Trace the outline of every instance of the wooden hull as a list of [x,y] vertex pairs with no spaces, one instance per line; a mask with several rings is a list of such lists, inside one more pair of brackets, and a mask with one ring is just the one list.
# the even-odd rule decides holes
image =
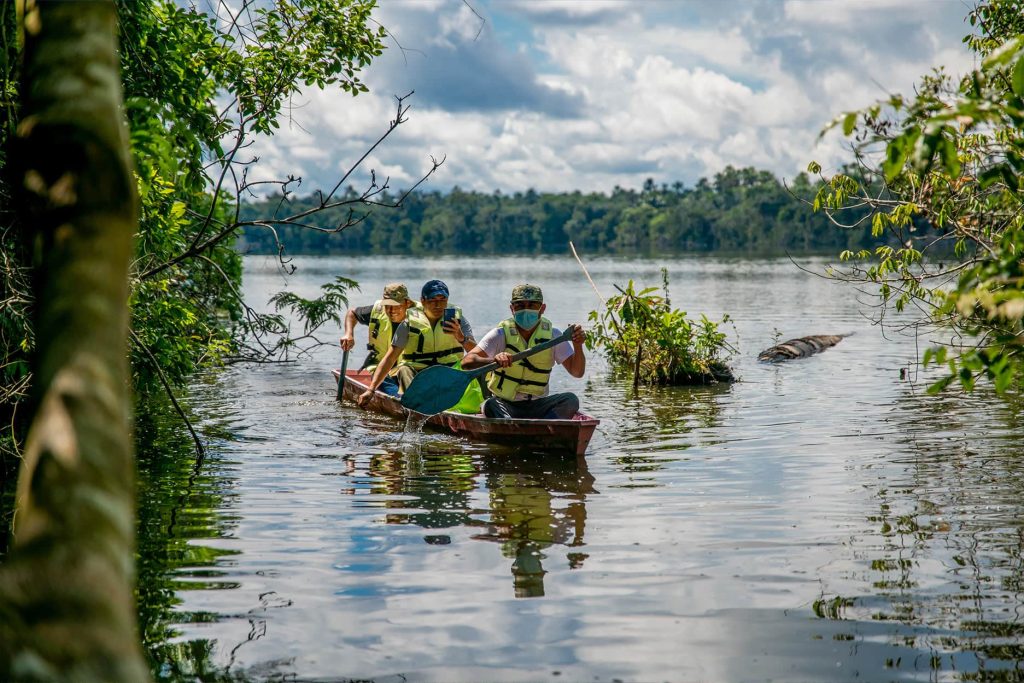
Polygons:
[[[430,417],[425,424],[440,431],[475,439],[506,443],[549,451],[558,451],[583,455],[600,421],[581,413],[567,420],[496,419],[447,411]],[[408,413],[398,399],[376,391],[364,408],[376,412],[391,415],[404,420]],[[366,390],[372,375],[364,371],[348,370],[346,375],[342,398],[353,401]],[[334,370],[333,374],[337,380],[339,370]]]

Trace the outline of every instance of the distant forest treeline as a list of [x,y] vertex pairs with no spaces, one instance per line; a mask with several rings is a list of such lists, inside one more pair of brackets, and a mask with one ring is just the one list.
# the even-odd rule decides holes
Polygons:
[[[702,179],[692,189],[679,182],[659,186],[649,179],[639,192],[616,187],[611,193],[539,193],[532,190],[511,195],[466,192],[456,188],[447,194],[418,192],[410,195],[399,208],[376,208],[360,222],[336,234],[278,224],[274,227],[288,254],[374,253],[379,254],[475,254],[564,252],[569,239],[592,254],[639,254],[693,251],[722,251],[764,254],[831,252],[869,248],[881,241],[872,237],[869,223],[853,229],[838,229],[821,213],[814,213],[804,200],[812,200],[819,186],[801,172],[787,189],[772,173],[751,168],[737,169],[730,166],[710,180]],[[280,196],[241,206],[246,220],[280,218],[317,206],[316,195],[293,197],[283,202]],[[264,227],[248,227],[238,245],[247,253],[277,253],[272,232]],[[336,226],[346,221],[347,209],[319,213],[312,219],[321,229]],[[381,200],[394,203],[395,195]]]

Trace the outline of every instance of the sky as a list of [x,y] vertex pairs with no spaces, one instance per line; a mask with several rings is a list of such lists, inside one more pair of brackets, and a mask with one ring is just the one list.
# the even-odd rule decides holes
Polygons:
[[729,166],[762,168],[789,180],[815,160],[829,172],[850,159],[839,130],[822,137],[820,132],[835,116],[897,93],[911,93],[915,82],[939,64],[960,75],[975,65],[962,43],[970,2],[960,0],[383,0],[374,17],[390,32],[386,50],[362,75],[370,91],[355,98],[339,89],[307,90],[293,100],[289,117],[272,139],[260,139],[252,150],[260,157],[256,178],[302,177],[301,194],[332,186],[377,139],[395,114],[396,96],[410,93],[408,119],[362,165],[352,181],[359,188],[372,169],[396,190],[412,186],[430,167],[432,157],[446,161],[421,189],[493,191],[610,192],[614,187],[639,188],[648,177],[657,183],[693,185]]

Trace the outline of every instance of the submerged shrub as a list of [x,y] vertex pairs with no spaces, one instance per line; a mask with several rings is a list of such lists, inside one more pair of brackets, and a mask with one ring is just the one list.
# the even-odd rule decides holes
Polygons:
[[650,287],[637,291],[631,279],[624,288],[614,285],[620,293],[608,299],[603,311],[590,311],[589,318],[594,324],[587,343],[590,349],[600,348],[615,368],[633,373],[634,387],[641,383],[656,385],[696,385],[735,380],[725,361],[736,351],[717,327],[729,320],[728,314],[719,322],[712,321],[702,314],[699,321],[688,318],[685,312],[670,308],[667,269],[662,269],[664,295],[657,294],[658,288]]

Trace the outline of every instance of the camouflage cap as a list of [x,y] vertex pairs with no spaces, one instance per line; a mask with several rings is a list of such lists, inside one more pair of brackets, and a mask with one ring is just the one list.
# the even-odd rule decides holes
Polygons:
[[543,303],[543,294],[541,289],[537,286],[529,284],[519,284],[512,289],[511,303],[522,301],[531,301]]
[[406,285],[402,283],[395,282],[387,284],[384,288],[384,293],[382,301],[383,305],[403,305],[409,300],[408,295],[408,291]]

